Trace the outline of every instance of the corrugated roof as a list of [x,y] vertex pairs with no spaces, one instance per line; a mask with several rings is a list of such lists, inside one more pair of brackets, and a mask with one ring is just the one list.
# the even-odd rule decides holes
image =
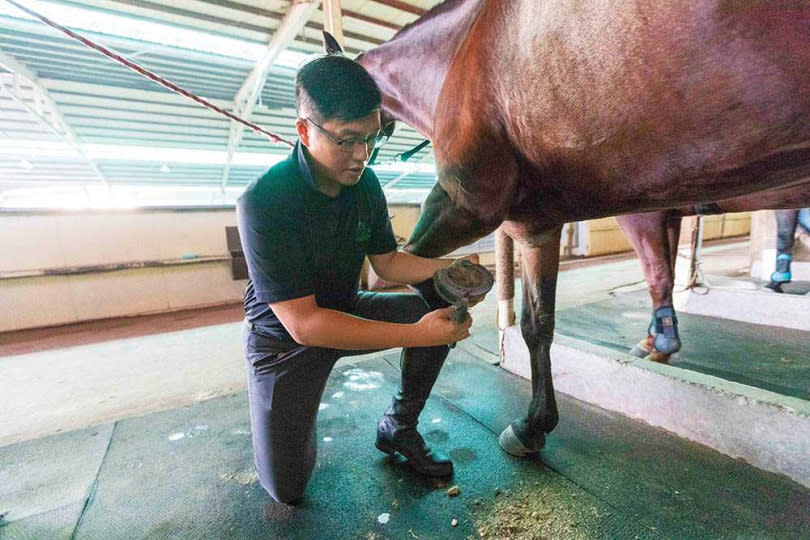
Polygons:
[[[106,145],[199,151],[225,152],[228,144],[229,120],[161,87],[37,21],[24,19],[7,6],[0,14],[0,51],[33,73],[82,147],[105,146],[104,156],[94,158],[99,172],[110,185],[220,186],[224,168],[222,163],[168,162],[164,154],[152,161],[125,155],[119,158]],[[81,14],[119,15],[129,20],[169,25],[172,29],[202,32],[211,38],[230,38],[248,46],[267,45],[291,2],[260,0],[223,1],[207,0],[178,0],[170,3],[142,0],[76,0],[44,3],[82,10]],[[35,106],[33,88],[18,85],[16,95],[23,98],[23,105],[0,90],[0,136],[16,144],[0,149],[0,195],[22,187],[102,182],[90,162],[61,142],[61,137],[42,126],[26,108]],[[131,58],[169,80],[230,110],[235,96],[255,64],[249,59],[133,39],[115,27],[78,31]],[[342,0],[346,52],[358,53],[389,39],[399,27],[415,20],[420,12],[440,2],[433,0]],[[276,65],[271,69],[251,120],[288,139],[295,138],[294,69]],[[243,186],[263,171],[261,156],[285,154],[289,150],[247,130],[236,152],[259,154],[249,165],[235,163],[231,168],[228,186]],[[377,173],[383,183],[410,193],[424,193],[436,180],[431,173],[394,173],[385,171]],[[303,53],[320,53],[323,12],[319,9],[287,49]],[[421,136],[402,124],[379,157],[382,162],[420,142]],[[433,163],[429,148],[414,156],[413,162]],[[9,87],[14,77],[0,69],[0,75]]]

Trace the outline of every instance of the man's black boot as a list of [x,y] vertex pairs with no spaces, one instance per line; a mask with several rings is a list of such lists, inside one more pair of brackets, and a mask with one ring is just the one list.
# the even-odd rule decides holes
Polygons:
[[453,474],[453,463],[446,455],[430,449],[416,429],[419,417],[448,352],[448,347],[440,347],[404,349],[401,358],[402,378],[401,389],[395,396],[391,405],[385,412],[378,425],[376,447],[383,452],[390,454],[397,452],[404,456],[416,472],[428,476],[449,476]]
[[410,411],[403,412],[403,409],[413,405],[404,405],[403,401],[398,401],[399,394],[378,424],[376,446],[380,450],[388,454],[399,453],[405,457],[412,468],[422,475],[440,477],[453,475],[453,464],[449,457],[428,447],[416,428],[415,421],[412,425],[403,419],[411,416]]

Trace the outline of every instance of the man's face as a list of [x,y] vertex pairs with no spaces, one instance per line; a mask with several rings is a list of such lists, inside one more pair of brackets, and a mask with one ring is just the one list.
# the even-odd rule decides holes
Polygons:
[[345,121],[338,119],[319,121],[315,115],[298,119],[297,128],[300,139],[315,162],[316,172],[321,181],[333,182],[342,186],[351,186],[357,183],[373,150],[373,139],[380,129],[380,114],[378,110],[365,117],[351,121]]

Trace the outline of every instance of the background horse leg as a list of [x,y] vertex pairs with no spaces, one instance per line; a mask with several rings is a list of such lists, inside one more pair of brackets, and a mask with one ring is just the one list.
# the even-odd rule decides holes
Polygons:
[[792,277],[790,268],[794,243],[794,236],[798,218],[799,210],[793,209],[788,209],[784,210],[776,210],[775,215],[777,223],[777,252],[776,269],[771,275],[770,282],[765,286],[776,292],[783,292],[781,286],[791,281]]
[[674,285],[674,273],[681,222],[681,213],[675,210],[667,210],[656,212],[618,216],[617,221],[632,244],[641,264],[647,283],[653,306],[653,313],[647,336],[631,349],[630,354],[640,357],[648,357],[652,360],[665,363],[673,353],[681,348],[672,296]]
[[555,400],[551,368],[550,348],[552,343],[555,323],[555,303],[557,276],[559,267],[560,235],[562,230],[560,226],[528,240],[517,238],[521,252],[520,262],[523,290],[523,306],[521,318],[521,331],[529,350],[532,379],[532,397],[527,416],[516,419],[500,435],[500,444],[506,452],[519,456],[538,452],[544,446],[545,434],[553,430],[558,421],[557,405]]

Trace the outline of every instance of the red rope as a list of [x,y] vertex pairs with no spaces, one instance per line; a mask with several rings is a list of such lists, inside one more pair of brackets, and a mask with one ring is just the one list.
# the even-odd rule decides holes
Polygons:
[[162,86],[188,98],[216,112],[248,127],[256,133],[266,135],[272,142],[295,146],[292,142],[286,140],[276,134],[266,130],[254,123],[241,118],[201,97],[194,94],[161,77],[132,61],[84,37],[13,0],[5,0],[11,4],[48,25],[66,34],[70,37],[114,60]]

